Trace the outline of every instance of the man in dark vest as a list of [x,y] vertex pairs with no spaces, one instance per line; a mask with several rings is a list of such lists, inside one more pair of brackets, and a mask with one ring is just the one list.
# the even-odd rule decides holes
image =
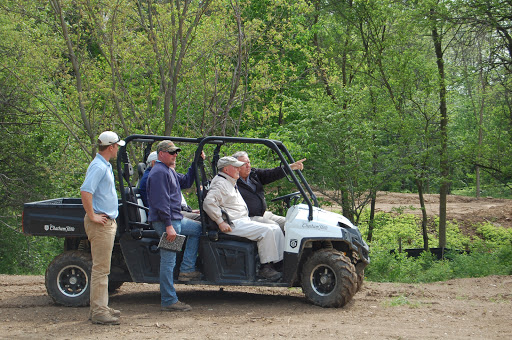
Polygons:
[[[238,160],[245,163],[240,169],[240,177],[237,182],[237,186],[247,205],[251,219],[256,221],[263,222],[270,220],[278,223],[282,230],[284,231],[285,217],[274,214],[267,210],[267,204],[265,198],[263,186],[278,180],[286,176],[284,169],[280,167],[269,169],[265,169],[251,168],[250,160],[246,151],[239,151],[232,155]],[[303,163],[306,159],[304,158],[289,165],[292,170],[303,170]]]

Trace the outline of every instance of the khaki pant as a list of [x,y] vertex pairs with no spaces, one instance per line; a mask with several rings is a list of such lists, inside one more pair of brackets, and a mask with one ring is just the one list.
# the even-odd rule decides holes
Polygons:
[[275,263],[283,260],[284,244],[284,236],[278,224],[276,223],[264,223],[253,221],[248,217],[232,220],[232,231],[227,233],[228,234],[247,238],[254,241],[257,241],[258,252],[260,259],[260,263]]
[[99,224],[94,222],[86,215],[84,219],[85,230],[91,245],[92,264],[90,294],[90,304],[91,316],[109,315],[108,307],[108,275],[110,274],[111,262],[111,258],[117,226],[115,220],[108,220],[105,225]]
[[286,220],[286,218],[282,216],[276,215],[269,211],[265,211],[264,215],[262,216],[253,216],[252,215],[251,220],[258,222],[265,223],[275,223],[279,224],[280,227],[284,234],[284,227]]

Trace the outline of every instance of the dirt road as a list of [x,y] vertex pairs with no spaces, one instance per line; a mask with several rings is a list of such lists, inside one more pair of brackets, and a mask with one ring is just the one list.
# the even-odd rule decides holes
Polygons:
[[[43,276],[12,276],[0,275],[0,339],[195,339],[358,339],[495,339],[499,340],[512,339],[512,276],[495,276],[484,278],[460,279],[437,283],[416,285],[366,282],[362,289],[346,307],[339,309],[324,309],[307,303],[300,289],[199,286],[176,285],[180,299],[192,305],[193,311],[180,314],[160,312],[159,285],[125,283],[116,294],[111,296],[111,306],[122,311],[121,326],[99,326],[88,323],[88,308],[69,308],[54,305],[46,293]],[[457,220],[470,228],[473,223],[487,221],[506,227],[512,227],[512,200],[448,196],[448,218]],[[407,207],[419,207],[417,194],[378,193],[377,210],[390,212]],[[427,212],[432,216],[439,210],[438,195],[426,195]],[[417,210],[404,209],[414,213],[421,213]]]
[[182,300],[192,305],[193,311],[182,313],[160,312],[158,285],[126,283],[111,298],[111,306],[122,311],[121,326],[92,325],[88,320],[88,308],[68,308],[54,305],[46,293],[43,276],[12,276],[0,275],[0,339],[223,339],[394,339],[512,339],[512,276],[495,276],[483,278],[459,279],[438,283],[417,285],[367,282],[363,288],[346,307],[339,309],[325,309],[308,304],[299,289],[271,288],[247,288],[177,285],[178,294]]

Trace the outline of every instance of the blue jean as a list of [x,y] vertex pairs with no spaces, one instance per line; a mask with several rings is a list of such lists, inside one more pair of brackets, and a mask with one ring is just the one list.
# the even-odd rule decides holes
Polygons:
[[[180,268],[180,272],[191,272],[195,271],[195,266],[199,244],[199,237],[201,233],[201,226],[198,222],[185,218],[182,220],[172,220],[172,225],[176,233],[187,236],[187,240],[182,262]],[[161,303],[162,307],[171,305],[179,301],[173,283],[173,274],[176,263],[176,253],[171,251],[160,249],[160,281]],[[166,225],[159,221],[152,221],[153,229],[157,232],[160,237],[166,230]]]

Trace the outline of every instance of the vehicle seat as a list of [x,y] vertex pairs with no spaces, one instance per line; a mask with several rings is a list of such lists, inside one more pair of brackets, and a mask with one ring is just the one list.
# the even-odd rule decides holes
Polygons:
[[139,190],[139,189],[135,187],[125,188],[125,191],[128,203],[128,215],[130,222],[135,222],[135,224],[145,226],[145,225],[149,226],[147,223],[147,212],[145,211],[148,209],[144,207]]
[[[210,240],[215,242],[219,240],[230,240],[250,243],[251,242],[256,242],[244,237],[232,235],[228,233],[221,232],[218,227],[217,223],[211,220],[209,216],[203,211],[207,228],[207,234]],[[232,225],[228,215],[223,209],[222,214],[224,219],[228,224]]]
[[142,163],[138,163],[137,168],[138,178],[139,182],[141,178],[142,178],[145,171],[147,167],[145,163],[141,162]]
[[139,187],[140,180],[141,180],[143,176],[146,169],[147,168],[145,163],[142,162],[137,164],[137,175],[138,175],[136,187]]

